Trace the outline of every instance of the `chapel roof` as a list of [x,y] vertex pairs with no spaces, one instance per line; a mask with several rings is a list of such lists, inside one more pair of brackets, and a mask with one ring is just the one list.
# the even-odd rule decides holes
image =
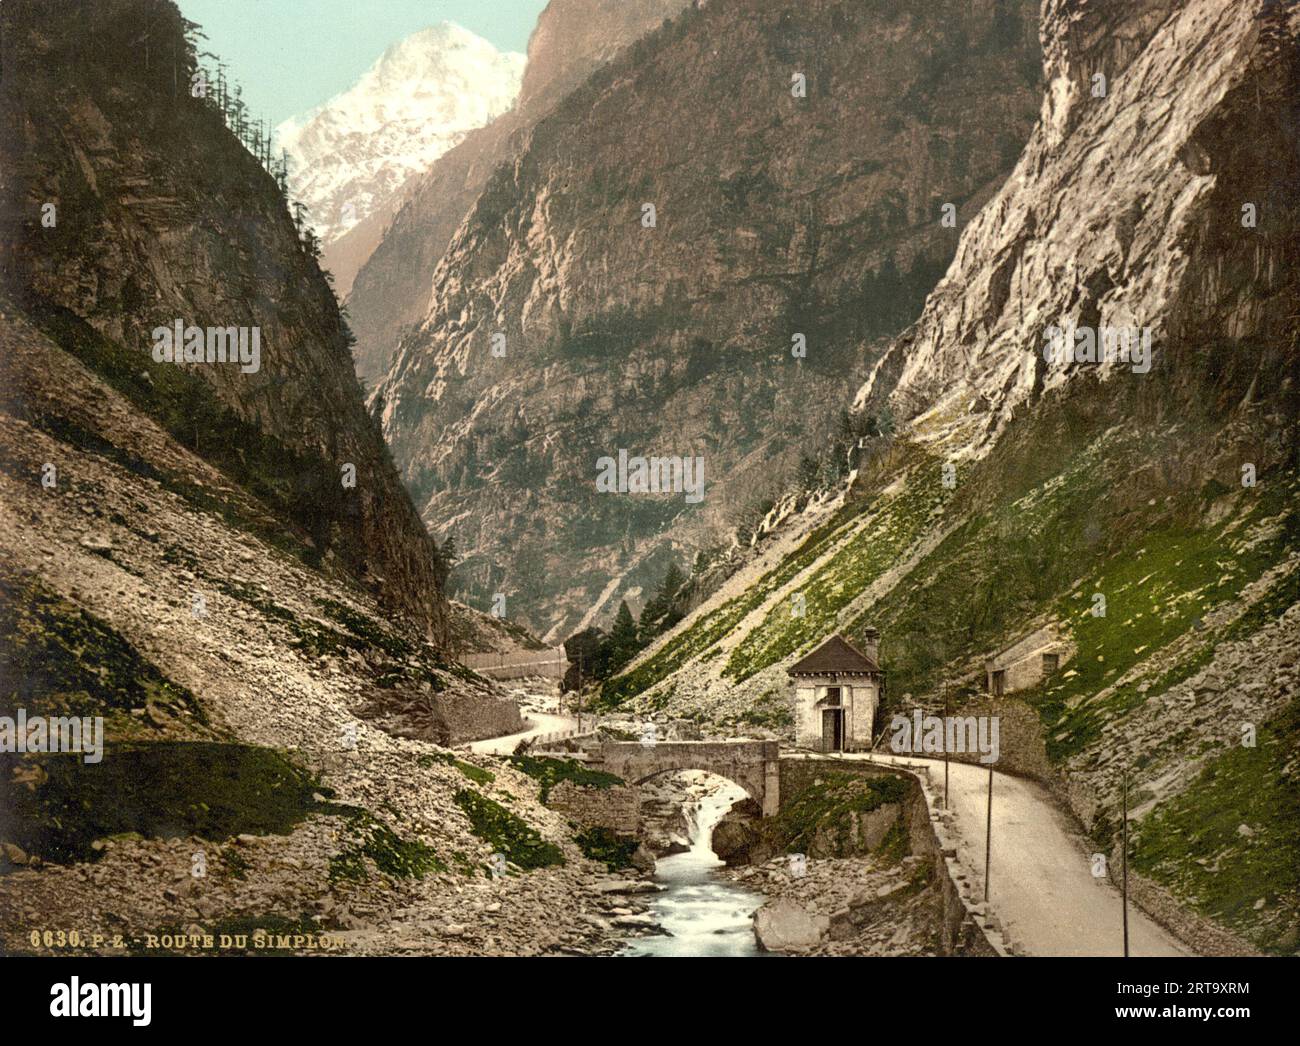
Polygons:
[[840,633],[835,633],[804,657],[789,667],[788,675],[814,675],[832,673],[880,673],[879,665],[856,647]]

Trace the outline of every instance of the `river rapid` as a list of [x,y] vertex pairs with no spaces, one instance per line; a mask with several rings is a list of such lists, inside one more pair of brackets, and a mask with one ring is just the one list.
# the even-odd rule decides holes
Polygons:
[[703,797],[686,810],[690,850],[658,859],[653,879],[668,889],[653,898],[649,906],[661,926],[670,936],[644,937],[631,942],[624,954],[634,956],[761,956],[752,928],[752,915],[765,898],[720,877],[717,871],[725,865],[713,852],[711,845],[714,828],[736,802],[746,797],[744,790],[730,782]]

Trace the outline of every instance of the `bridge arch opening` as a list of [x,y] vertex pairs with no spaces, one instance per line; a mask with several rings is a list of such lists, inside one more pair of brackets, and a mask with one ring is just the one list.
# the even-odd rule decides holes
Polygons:
[[658,859],[689,853],[693,855],[692,867],[709,867],[720,860],[713,848],[714,829],[721,823],[738,815],[745,821],[759,817],[759,805],[742,784],[712,770],[689,767],[665,767],[655,769],[627,781],[638,790],[640,834],[642,841]]

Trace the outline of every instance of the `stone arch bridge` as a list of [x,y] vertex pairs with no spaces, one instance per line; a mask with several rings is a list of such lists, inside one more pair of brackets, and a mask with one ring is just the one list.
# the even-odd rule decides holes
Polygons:
[[655,742],[605,742],[594,754],[587,765],[621,777],[628,785],[639,784],[662,773],[691,769],[707,771],[729,779],[743,788],[758,804],[764,817],[774,815],[779,810],[779,744],[775,741],[659,741]]

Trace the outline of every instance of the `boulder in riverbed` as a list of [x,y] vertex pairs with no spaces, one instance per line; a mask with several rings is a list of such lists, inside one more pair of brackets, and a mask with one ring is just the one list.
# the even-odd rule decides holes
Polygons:
[[817,945],[830,926],[830,917],[810,913],[795,902],[787,898],[779,898],[762,906],[754,915],[754,932],[760,947],[767,951],[778,952],[805,952]]
[[650,881],[626,880],[609,880],[595,884],[595,891],[602,894],[639,894],[660,892],[665,888]]

